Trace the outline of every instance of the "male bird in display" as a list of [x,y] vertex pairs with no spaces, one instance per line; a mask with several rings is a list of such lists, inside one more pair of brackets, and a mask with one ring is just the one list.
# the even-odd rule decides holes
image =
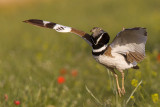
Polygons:
[[[124,81],[124,73],[123,71],[130,68],[136,69],[140,69],[139,68],[137,65],[137,63],[143,60],[145,56],[145,46],[147,39],[147,35],[146,28],[138,27],[126,29],[124,29],[117,34],[113,41],[109,44],[108,43],[110,39],[110,37],[107,32],[102,29],[98,27],[94,27],[91,31],[92,33],[90,36],[89,34],[71,27],[61,25],[56,23],[40,20],[35,19],[31,19],[29,20],[25,20],[24,22],[32,24],[38,26],[46,28],[48,28],[56,30],[58,32],[62,32],[66,33],[68,32],[73,33],[80,36],[81,37],[85,40],[86,40],[88,44],[92,47],[92,54],[96,61],[101,64],[105,66],[107,68],[114,74],[116,81],[117,88],[119,96],[121,97],[121,93],[123,95],[125,94]],[[118,80],[118,75],[116,74],[115,69],[119,71],[121,73],[122,77],[122,88],[120,88]]]

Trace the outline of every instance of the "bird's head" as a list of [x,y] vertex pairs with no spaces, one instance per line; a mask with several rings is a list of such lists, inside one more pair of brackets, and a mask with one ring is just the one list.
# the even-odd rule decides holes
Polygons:
[[94,38],[103,33],[105,33],[105,31],[98,27],[94,27],[90,32],[92,32],[92,35]]
[[110,38],[107,32],[106,32],[100,28],[99,27],[95,27],[89,32],[92,32],[91,39],[93,44],[96,45],[103,45],[108,43]]

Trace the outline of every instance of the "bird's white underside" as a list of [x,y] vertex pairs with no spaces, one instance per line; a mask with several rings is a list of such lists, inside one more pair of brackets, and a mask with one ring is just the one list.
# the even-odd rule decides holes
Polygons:
[[137,63],[136,62],[132,63],[127,63],[124,57],[125,56],[120,55],[122,54],[114,53],[113,52],[111,53],[113,57],[111,57],[104,55],[94,56],[95,60],[100,63],[104,65],[108,65],[106,66],[110,67],[123,70],[128,69],[136,65]]

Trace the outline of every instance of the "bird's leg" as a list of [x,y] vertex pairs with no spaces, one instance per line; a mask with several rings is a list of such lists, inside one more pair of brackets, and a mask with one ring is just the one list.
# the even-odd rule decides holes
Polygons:
[[117,86],[119,96],[121,97],[121,89],[119,85],[118,79],[118,75],[116,73],[112,68],[111,70],[112,72],[115,77]]
[[121,98],[121,89],[119,85],[118,79],[118,75],[115,73],[114,72],[115,79],[116,77],[116,82],[119,95]]
[[123,70],[120,70],[119,68],[120,73],[121,71],[122,79],[122,89],[121,92],[123,96],[125,94],[124,81],[124,74]]
[[121,72],[122,76],[122,92],[121,90],[123,96],[125,94],[124,81],[124,72],[123,71]]

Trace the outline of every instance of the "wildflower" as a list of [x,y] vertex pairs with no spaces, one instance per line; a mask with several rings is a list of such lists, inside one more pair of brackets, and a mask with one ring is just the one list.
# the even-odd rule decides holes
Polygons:
[[15,105],[20,105],[20,101],[16,100],[14,102]]
[[157,76],[157,72],[155,71],[153,71],[151,72],[152,76],[156,77]]
[[160,52],[157,57],[157,59],[160,63]]
[[129,98],[134,99],[134,96],[133,95]]
[[72,70],[71,74],[74,78],[75,77],[78,75],[78,71],[74,69],[75,70]]
[[155,93],[151,95],[152,99],[153,102],[156,103],[157,103],[159,99],[159,95],[156,93]]
[[60,74],[63,75],[67,73],[67,70],[64,68],[63,67],[60,71]]
[[6,94],[4,95],[5,101],[8,101],[8,95]]
[[134,79],[131,81],[131,85],[135,87],[138,85],[138,80]]
[[57,80],[59,84],[63,84],[65,82],[65,78],[63,76],[59,76]]

